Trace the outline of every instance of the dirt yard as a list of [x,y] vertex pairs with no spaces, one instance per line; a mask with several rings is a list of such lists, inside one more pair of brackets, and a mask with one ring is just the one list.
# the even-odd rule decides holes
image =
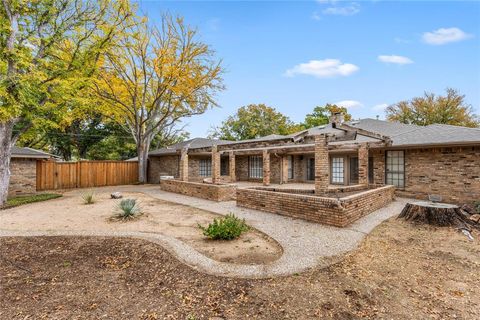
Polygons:
[[253,229],[243,234],[240,238],[230,241],[214,241],[206,239],[199,228],[198,224],[205,226],[220,216],[204,210],[153,198],[141,193],[123,193],[124,198],[134,198],[138,200],[143,213],[138,219],[124,222],[110,220],[120,200],[110,199],[110,195],[104,192],[95,194],[96,203],[88,205],[83,204],[80,194],[66,193],[62,198],[18,207],[0,211],[0,229],[6,230],[41,231],[55,230],[80,231],[138,231],[164,234],[186,242],[198,251],[215,260],[232,263],[247,264],[267,264],[279,258],[282,253],[282,248],[277,242],[257,230]]
[[480,233],[474,232],[475,241],[468,241],[465,236],[451,229],[435,229],[392,219],[378,227],[365,239],[360,248],[332,266],[288,277],[260,280],[222,278],[199,273],[180,263],[158,245],[139,240],[95,238],[1,238],[0,285],[0,319],[207,319],[217,317],[228,319],[311,319],[319,318],[348,319],[368,318],[399,319],[480,319],[480,283],[479,279],[480,257]]

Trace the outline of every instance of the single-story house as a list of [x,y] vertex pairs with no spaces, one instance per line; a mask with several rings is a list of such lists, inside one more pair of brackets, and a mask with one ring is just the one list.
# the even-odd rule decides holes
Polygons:
[[239,141],[227,141],[197,138],[149,152],[149,183],[160,183],[160,176],[173,176],[178,180],[195,182],[210,181],[216,184],[243,181],[257,182],[265,186],[292,183],[311,184],[317,193],[329,188],[365,185],[394,185],[398,195],[425,199],[430,194],[441,195],[444,202],[461,203],[471,203],[480,199],[480,129],[438,124],[421,126],[369,119],[344,122],[340,114],[335,114],[328,125],[316,127],[289,135],[272,135],[256,139]]
[[12,149],[12,155],[10,165],[10,169],[11,173],[9,187],[9,196],[36,193],[37,173],[37,161],[52,159],[57,157],[45,152],[25,147],[13,147]]

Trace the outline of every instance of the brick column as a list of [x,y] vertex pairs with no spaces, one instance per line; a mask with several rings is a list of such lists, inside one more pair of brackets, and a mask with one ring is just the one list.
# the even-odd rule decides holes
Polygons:
[[327,190],[330,183],[330,179],[329,175],[330,171],[329,166],[329,161],[328,148],[326,138],[324,135],[316,135],[315,138],[315,193],[321,193]]
[[281,165],[282,165],[281,170],[281,183],[283,184],[288,183],[288,169],[289,157],[288,155],[284,155],[282,158]]
[[218,153],[218,148],[215,144],[213,147],[212,145],[212,183],[215,184],[220,182],[220,178],[221,168],[220,169],[221,163],[221,157],[219,151]]
[[235,159],[235,155],[233,151],[230,151],[229,154],[229,170],[230,180],[232,183],[236,181],[236,176]]
[[267,150],[263,150],[263,185],[266,186],[270,185],[270,154]]
[[368,178],[368,174],[369,170],[368,165],[369,165],[368,161],[369,155],[368,145],[365,143],[360,145],[360,147],[358,151],[358,164],[359,180],[359,184],[366,185],[368,186],[369,183]]
[[182,149],[180,159],[179,172],[180,180],[184,181],[188,181],[188,175],[189,177],[188,168],[189,168],[188,163],[188,150],[186,149]]

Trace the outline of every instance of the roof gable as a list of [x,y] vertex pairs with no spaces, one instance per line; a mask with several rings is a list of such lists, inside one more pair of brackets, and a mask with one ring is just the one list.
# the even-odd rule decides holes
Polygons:
[[12,158],[26,158],[43,159],[56,158],[57,156],[38,150],[26,147],[19,147],[13,146],[12,149]]

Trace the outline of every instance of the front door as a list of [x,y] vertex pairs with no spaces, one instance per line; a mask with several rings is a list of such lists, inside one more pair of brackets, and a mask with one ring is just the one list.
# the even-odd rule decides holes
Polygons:
[[308,158],[307,161],[307,180],[311,180],[311,181],[315,180],[315,159],[313,158]]

